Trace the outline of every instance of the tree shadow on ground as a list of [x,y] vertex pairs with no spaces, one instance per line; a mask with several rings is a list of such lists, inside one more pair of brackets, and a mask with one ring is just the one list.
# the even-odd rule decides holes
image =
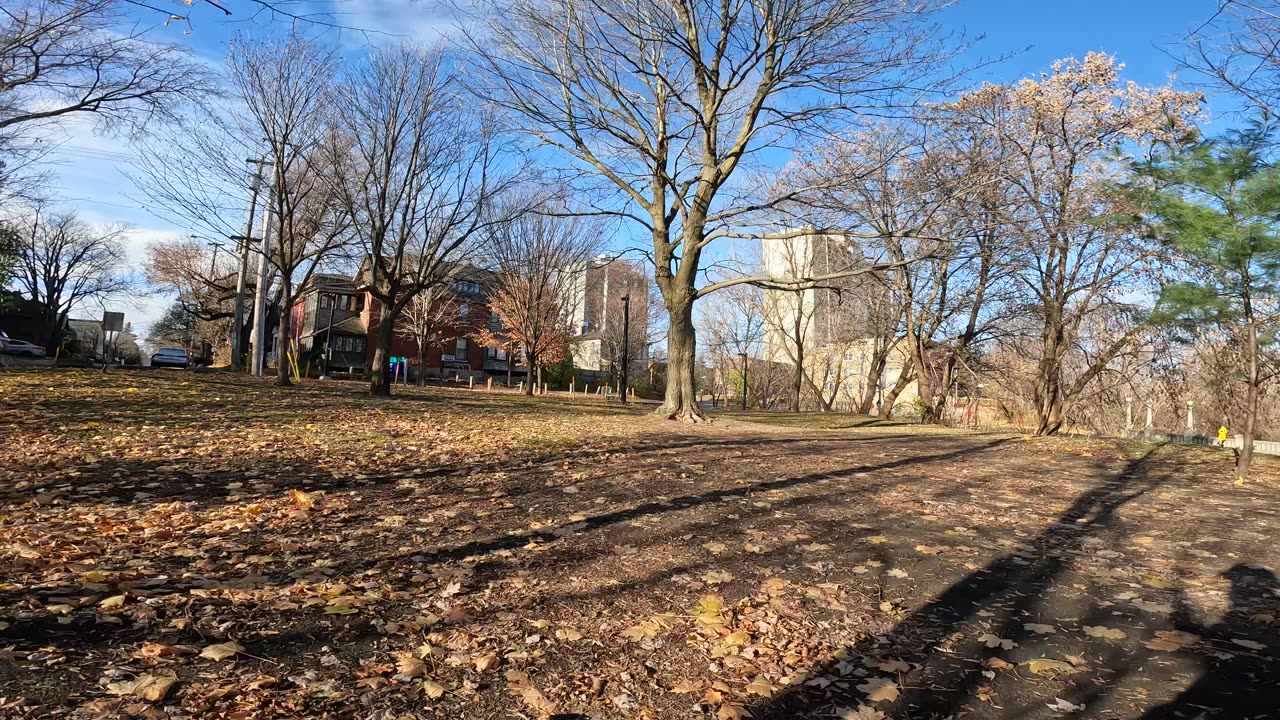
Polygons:
[[1238,563],[1222,574],[1231,583],[1230,608],[1219,622],[1207,625],[1196,622],[1182,599],[1173,620],[1177,630],[1197,636],[1201,640],[1191,643],[1184,651],[1199,667],[1199,676],[1193,684],[1172,700],[1150,710],[1142,716],[1142,720],[1254,718],[1275,718],[1280,709],[1280,637],[1268,627],[1280,611],[1280,582],[1271,570],[1257,565]]
[[[966,576],[900,622],[890,632],[850,647],[837,660],[809,675],[838,679],[829,685],[824,682],[794,686],[751,710],[755,720],[829,717],[866,703],[889,718],[1008,717],[1057,717],[1049,705],[1062,699],[1059,709],[1075,717],[1116,717],[1122,704],[1107,697],[1128,676],[1146,672],[1142,665],[1149,655],[1138,637],[1100,646],[1079,642],[1081,665],[1054,682],[1047,699],[1035,676],[1018,667],[1026,678],[1005,682],[983,662],[994,656],[1020,664],[1039,657],[1047,640],[1027,625],[1051,621],[1036,618],[1060,617],[1099,627],[1116,613],[1093,592],[1065,577],[1091,537],[1117,543],[1127,533],[1116,511],[1156,489],[1173,474],[1158,472],[1148,461],[1158,448],[1129,463],[1122,472],[1082,495],[1049,527],[1011,552]],[[1144,716],[1145,720],[1172,718],[1253,718],[1276,706],[1277,667],[1259,651],[1255,654],[1231,652],[1215,665],[1205,666],[1203,676],[1183,695]],[[1275,592],[1275,578],[1268,570],[1238,566],[1231,571],[1233,610],[1223,622],[1206,629],[1184,617],[1179,629],[1209,638],[1244,638],[1259,648],[1275,651],[1275,634],[1242,616],[1256,611],[1262,596]],[[864,696],[862,660],[872,667],[889,656],[914,661],[913,670],[898,677],[896,699],[872,705]],[[1089,673],[1082,658],[1086,656],[1099,673]],[[1133,704],[1123,716],[1135,716]],[[867,707],[867,717],[880,717]]]

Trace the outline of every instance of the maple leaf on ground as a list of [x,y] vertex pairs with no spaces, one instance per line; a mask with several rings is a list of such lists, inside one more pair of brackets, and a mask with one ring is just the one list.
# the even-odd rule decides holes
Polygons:
[[1029,670],[1034,674],[1051,677],[1059,675],[1071,674],[1079,671],[1079,669],[1072,665],[1065,662],[1049,658],[1037,658],[1024,663]]
[[437,682],[430,680],[424,680],[422,684],[422,688],[425,694],[431,699],[438,699],[443,696],[446,692],[445,686]]
[[120,696],[128,695],[153,703],[163,700],[177,679],[176,673],[170,672],[160,674],[144,673],[131,680],[108,683],[106,690],[108,694]]
[[1125,632],[1116,628],[1112,628],[1103,626],[1084,626],[1082,629],[1084,633],[1092,637],[1115,640],[1122,640],[1128,636]]
[[735,704],[725,704],[720,706],[716,714],[717,720],[742,720],[752,717],[751,713],[743,706]]
[[226,642],[205,647],[200,653],[199,657],[217,661],[221,661],[233,657],[237,654],[245,650],[245,647],[235,642]]
[[310,493],[297,489],[289,489],[288,494],[291,501],[299,508],[303,510],[310,510],[314,508],[316,503],[314,496]]
[[894,702],[899,696],[900,692],[896,683],[891,680],[880,678],[872,678],[863,683],[858,685],[857,689],[861,691],[867,695],[869,700],[873,702]]
[[1145,647],[1150,650],[1166,652],[1176,652],[1185,647],[1199,643],[1200,637],[1193,634],[1180,631],[1156,631],[1156,638],[1145,643]]
[[990,633],[984,633],[978,637],[978,641],[983,643],[990,648],[1000,647],[1007,650],[1014,649],[1019,644],[1010,639],[1005,639]]
[[1035,623],[1028,623],[1024,625],[1024,630],[1038,634],[1056,634],[1056,628],[1051,625]]
[[1076,712],[1085,710],[1087,706],[1083,704],[1075,704],[1061,698],[1055,698],[1054,702],[1046,705],[1048,708],[1062,712]]

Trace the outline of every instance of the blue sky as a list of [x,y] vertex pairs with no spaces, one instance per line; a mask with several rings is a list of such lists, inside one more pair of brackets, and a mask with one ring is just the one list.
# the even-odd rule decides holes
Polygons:
[[[985,36],[966,60],[1015,54],[1009,59],[975,72],[973,82],[1002,82],[1046,71],[1053,60],[1097,50],[1110,52],[1126,65],[1125,77],[1145,85],[1163,84],[1177,71],[1176,64],[1165,52],[1216,11],[1216,0],[1075,0],[1071,2],[1044,2],[1036,0],[966,0],[943,12],[938,21],[949,29]],[[129,250],[132,263],[141,268],[147,242],[190,232],[152,214],[127,177],[134,150],[122,139],[96,136],[88,123],[77,123],[51,137],[65,144],[53,157],[59,163],[55,170],[55,189],[90,222],[130,224]],[[341,2],[300,2],[291,8],[299,14],[329,10],[343,24],[387,33],[366,36],[352,31],[328,31],[353,54],[384,37],[408,37],[430,42],[449,30],[449,23],[431,4],[406,0],[345,0]],[[186,43],[214,65],[221,66],[228,41],[238,33],[264,33],[272,28],[269,18],[223,20],[215,9],[197,4],[190,27],[177,22],[156,30],[156,37]],[[169,301],[155,296],[124,310],[141,337]],[[1231,109],[1229,98],[1209,98],[1213,113]],[[1226,124],[1217,114],[1211,114],[1210,132]],[[246,0],[230,0],[229,8],[249,9]]]

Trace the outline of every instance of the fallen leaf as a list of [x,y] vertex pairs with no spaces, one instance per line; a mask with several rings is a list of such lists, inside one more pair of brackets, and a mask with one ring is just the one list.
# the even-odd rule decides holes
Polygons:
[[716,714],[717,720],[741,720],[752,717],[750,713],[745,707],[735,704],[725,704],[720,706]]
[[1038,634],[1056,634],[1056,628],[1051,625],[1035,623],[1028,623],[1023,626],[1025,630]]
[[872,678],[863,683],[858,685],[857,689],[865,693],[870,701],[875,702],[894,702],[899,696],[900,692],[896,683],[890,680],[882,678]]
[[164,699],[177,679],[176,673],[169,672],[164,674],[157,674],[145,673],[132,680],[112,682],[107,685],[105,689],[108,694],[119,696],[130,695],[151,702],[158,702]]
[[1023,663],[1032,673],[1039,675],[1052,677],[1055,676],[1075,673],[1079,670],[1074,666],[1065,662],[1048,658],[1038,658]]
[[398,656],[396,668],[399,675],[407,678],[426,677],[428,670],[426,664],[423,660],[409,653],[403,653]]
[[1019,646],[1013,639],[1005,639],[990,633],[984,633],[978,637],[978,641],[983,643],[990,648],[1000,647],[1004,649],[1009,650]]
[[1084,633],[1092,637],[1115,640],[1121,640],[1127,637],[1126,633],[1120,629],[1101,626],[1084,626],[1082,629]]
[[303,510],[310,510],[314,508],[315,504],[315,499],[311,494],[301,490],[291,488],[288,492],[289,497],[296,506]]
[[245,648],[237,642],[226,642],[205,647],[200,653],[200,657],[216,661],[221,661],[233,657],[238,653],[242,652]]
[[422,684],[422,688],[425,694],[431,699],[438,699],[444,695],[446,691],[446,687],[437,682],[430,680],[424,680]]
[[1253,650],[1263,650],[1266,646],[1262,643],[1246,639],[1234,638],[1230,641],[1237,645]]
[[99,606],[103,609],[114,609],[122,606],[126,599],[126,595],[117,595],[115,596],[108,597],[99,602]]
[[1076,712],[1085,710],[1087,706],[1083,704],[1075,704],[1061,698],[1055,698],[1054,702],[1046,705],[1048,708],[1062,712]]
[[758,675],[744,689],[749,693],[765,697],[771,696],[776,690],[776,686],[770,681],[762,675]]

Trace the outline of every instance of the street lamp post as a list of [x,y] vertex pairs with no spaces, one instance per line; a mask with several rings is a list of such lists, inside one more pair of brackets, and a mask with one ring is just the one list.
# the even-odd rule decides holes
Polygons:
[[740,352],[739,355],[742,360],[742,389],[741,408],[743,412],[746,412],[748,405],[747,395],[748,383],[747,375],[748,365],[748,356],[746,352]]
[[622,366],[621,377],[619,382],[620,394],[620,399],[623,404],[627,403],[629,365],[629,294],[624,294],[622,298],[623,310]]

